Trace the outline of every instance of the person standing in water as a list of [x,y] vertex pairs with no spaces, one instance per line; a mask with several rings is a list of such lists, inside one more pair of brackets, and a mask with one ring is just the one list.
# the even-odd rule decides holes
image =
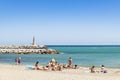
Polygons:
[[15,60],[16,64],[21,64],[21,57],[17,57]]
[[18,57],[18,64],[21,64],[21,57]]

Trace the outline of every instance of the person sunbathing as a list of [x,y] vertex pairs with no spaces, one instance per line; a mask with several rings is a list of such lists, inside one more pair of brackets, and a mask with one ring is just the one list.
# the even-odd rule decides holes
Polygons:
[[37,61],[34,66],[33,70],[40,70],[39,65],[38,66],[39,62]]
[[47,67],[49,66],[43,66],[42,69],[39,69],[45,71],[50,69]]
[[92,66],[90,69],[91,74],[92,73],[96,73],[95,72],[99,73],[100,72],[96,70],[95,67],[96,66]]
[[78,65],[74,65],[73,68],[74,69],[79,69],[79,66]]
[[107,70],[106,70],[104,65],[101,65],[101,72],[103,73],[107,73]]

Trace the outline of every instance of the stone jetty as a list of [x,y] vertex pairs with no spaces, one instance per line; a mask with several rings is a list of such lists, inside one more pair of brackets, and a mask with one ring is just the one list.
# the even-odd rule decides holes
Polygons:
[[46,46],[3,46],[5,47],[1,46],[3,47],[0,46],[0,51],[1,55],[2,53],[11,54],[9,53],[23,54],[35,54],[33,53],[40,54],[58,54],[60,53],[56,50],[52,49],[50,49]]
[[57,50],[48,48],[48,47],[44,45],[38,46],[40,45],[36,45],[35,38],[34,36],[33,39],[32,45],[28,46],[18,46],[14,45],[10,46],[0,46],[0,51],[1,55],[3,53],[9,54],[13,53],[18,54],[59,54],[59,52]]

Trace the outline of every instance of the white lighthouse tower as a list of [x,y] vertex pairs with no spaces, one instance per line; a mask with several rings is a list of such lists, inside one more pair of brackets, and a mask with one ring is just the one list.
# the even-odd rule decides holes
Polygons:
[[35,37],[33,37],[32,47],[33,46],[38,46],[36,44]]

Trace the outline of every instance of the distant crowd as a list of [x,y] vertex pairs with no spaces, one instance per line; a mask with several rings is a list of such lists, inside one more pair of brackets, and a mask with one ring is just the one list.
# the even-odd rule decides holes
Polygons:
[[[47,71],[45,70],[56,71],[62,71],[64,69],[79,69],[79,66],[77,65],[73,65],[72,62],[72,58],[70,57],[69,56],[68,63],[69,64],[63,65],[59,63],[58,63],[53,57],[48,64],[46,65],[48,66],[42,66],[42,68],[39,64],[39,61],[38,61],[34,64],[34,68],[31,69],[36,70],[42,70]],[[99,72],[103,73],[107,73],[107,71],[104,65],[101,65],[100,69],[99,71],[96,67],[95,69],[95,66],[93,66],[89,68],[89,72],[94,73],[101,73]],[[19,65],[21,64],[21,57],[17,57],[15,60],[16,64]]]
[[[44,70],[57,71],[62,71],[64,69],[79,69],[79,66],[77,65],[73,65],[72,63],[72,59],[73,58],[69,57],[68,62],[68,64],[64,65],[58,63],[54,58],[50,60],[50,61],[47,66],[44,66],[40,67],[39,65],[39,61],[36,62],[34,66],[33,70]],[[99,72],[103,73],[107,73],[107,71],[104,65],[101,65],[100,70],[98,70],[94,67],[96,66],[93,66],[89,68],[89,72],[94,73],[101,73]]]
[[72,65],[72,58],[70,57],[68,61],[68,64],[64,65],[61,64],[57,62],[54,58],[50,60],[50,61],[47,66],[39,67],[38,63],[39,64],[38,60],[35,64],[33,70],[46,70],[59,71],[63,70],[64,68],[75,68],[76,70],[77,66],[76,64],[74,67]]

